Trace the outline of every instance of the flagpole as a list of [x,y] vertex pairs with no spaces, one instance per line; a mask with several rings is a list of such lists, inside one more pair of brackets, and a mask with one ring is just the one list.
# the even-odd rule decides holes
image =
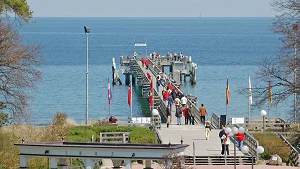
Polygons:
[[[226,104],[226,122],[224,127],[227,126],[227,114],[228,106],[227,105],[229,104]],[[226,154],[226,153],[225,152],[225,154]]]
[[272,90],[271,81],[270,82],[270,77],[269,75],[268,82],[269,80],[268,84],[269,94],[268,109],[268,122],[270,119],[270,106],[272,105],[270,105],[272,102],[272,92],[271,94]]
[[130,74],[130,100],[131,98],[130,103],[130,124],[132,120],[132,92],[133,88],[132,81],[132,74]]
[[268,102],[268,121],[270,121],[270,102]]
[[[110,94],[109,92],[110,95],[108,99],[109,99],[111,99],[111,91],[109,78],[108,76],[108,82],[109,88],[110,92],[109,90]],[[111,112],[111,105],[110,104],[111,104],[110,100],[109,100],[109,104],[110,102],[109,107],[108,117],[109,119]]]
[[251,86],[250,76],[249,74],[248,85],[248,122],[249,124],[251,120],[250,119],[250,111],[251,113],[250,107],[252,103],[252,99]]

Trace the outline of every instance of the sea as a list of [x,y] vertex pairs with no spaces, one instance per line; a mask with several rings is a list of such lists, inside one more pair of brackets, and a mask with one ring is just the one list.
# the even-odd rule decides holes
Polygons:
[[[193,62],[197,64],[197,85],[191,86],[188,81],[182,84],[182,92],[194,95],[198,97],[198,107],[203,103],[207,109],[209,114],[215,113],[220,115],[225,114],[226,108],[225,100],[226,78],[227,76],[230,88],[230,101],[228,105],[228,117],[248,117],[248,94],[240,94],[240,90],[248,87],[248,78],[250,74],[252,86],[259,82],[256,77],[256,73],[265,57],[277,57],[280,51],[281,43],[278,34],[274,34],[270,29],[275,18],[200,18],[196,17],[178,18],[68,18],[46,18],[33,18],[32,22],[17,28],[25,44],[33,43],[41,46],[45,62],[40,68],[43,74],[42,80],[38,83],[30,101],[32,123],[38,125],[50,124],[55,113],[64,112],[77,123],[84,124],[86,117],[86,59],[87,39],[84,30],[84,26],[90,27],[88,38],[88,67],[89,79],[88,83],[89,95],[89,120],[98,120],[108,116],[109,109],[107,92],[108,88],[108,78],[112,76],[112,59],[115,58],[118,68],[120,56],[133,55],[134,42],[147,42],[147,54],[154,52],[165,55],[169,52],[182,53],[186,56],[191,56]],[[128,86],[124,85],[125,77],[119,72],[123,85],[111,86],[112,98],[111,107],[111,115],[125,119],[130,116],[130,108],[127,103],[127,92]],[[287,119],[288,104],[276,107],[271,107],[270,117],[280,117]],[[139,102],[140,96],[133,92],[133,116],[143,116]],[[260,117],[260,109],[251,106],[251,117]],[[146,55],[146,49],[141,47],[136,49],[138,53],[142,51],[142,55]],[[262,109],[267,109],[267,105]]]

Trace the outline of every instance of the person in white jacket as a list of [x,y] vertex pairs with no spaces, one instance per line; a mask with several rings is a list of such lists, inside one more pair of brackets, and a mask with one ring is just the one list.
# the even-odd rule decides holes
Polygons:
[[229,149],[230,139],[228,134],[225,134],[220,138],[223,139],[222,144],[222,150],[221,154],[224,155],[225,152],[224,151],[228,152],[227,153],[228,156],[229,154]]

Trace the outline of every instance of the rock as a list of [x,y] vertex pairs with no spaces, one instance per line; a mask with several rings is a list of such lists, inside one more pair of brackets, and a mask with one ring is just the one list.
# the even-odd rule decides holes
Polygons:
[[269,161],[269,165],[282,165],[282,160],[277,154],[273,154],[275,155],[272,155],[271,159]]

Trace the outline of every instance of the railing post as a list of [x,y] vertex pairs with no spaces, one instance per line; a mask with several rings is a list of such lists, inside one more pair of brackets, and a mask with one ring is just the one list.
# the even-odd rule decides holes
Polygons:
[[103,142],[102,133],[100,133],[100,140],[99,140],[101,144]]
[[126,141],[125,133],[122,134],[123,138],[122,142],[125,143]]

